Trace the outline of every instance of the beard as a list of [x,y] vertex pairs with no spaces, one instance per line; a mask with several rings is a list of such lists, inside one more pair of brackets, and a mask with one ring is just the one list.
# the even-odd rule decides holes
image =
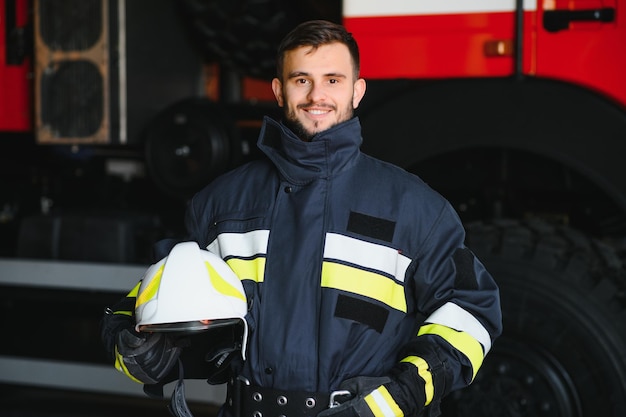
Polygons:
[[318,132],[309,132],[304,126],[297,118],[293,117],[293,113],[285,111],[283,124],[291,130],[297,137],[306,142],[310,142],[312,139]]
[[[299,138],[303,141],[310,142],[314,136],[323,131],[331,128],[339,124],[352,118],[354,113],[354,109],[351,104],[345,108],[343,113],[344,117],[340,117],[337,122],[329,126],[323,130],[317,130],[317,123],[315,123],[313,131],[307,129],[301,121],[297,117],[295,111],[289,109],[285,106],[283,124],[287,127]],[[297,105],[298,108],[310,107],[313,103],[305,103],[307,104]],[[334,107],[328,107],[334,110],[337,109]]]

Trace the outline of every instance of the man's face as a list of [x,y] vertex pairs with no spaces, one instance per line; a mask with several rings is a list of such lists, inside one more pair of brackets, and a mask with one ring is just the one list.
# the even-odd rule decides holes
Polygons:
[[308,141],[316,134],[351,118],[365,92],[365,81],[361,79],[354,79],[354,70],[348,47],[338,42],[320,46],[315,50],[307,46],[288,51],[285,55],[282,79],[275,78],[272,82],[272,88],[279,106],[284,108],[286,123],[302,140]]

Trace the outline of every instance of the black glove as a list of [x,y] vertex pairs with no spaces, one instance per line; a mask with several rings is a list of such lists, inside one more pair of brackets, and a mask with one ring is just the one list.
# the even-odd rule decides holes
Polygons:
[[116,367],[133,379],[144,384],[154,384],[158,382],[167,375],[179,358],[182,348],[172,337],[163,333],[139,333],[129,329],[124,329],[118,334],[116,346]]
[[[401,365],[404,370],[400,373],[395,373],[391,376],[377,377],[357,377],[346,380],[340,385],[339,389],[348,391],[354,395],[347,401],[319,413],[317,417],[372,417],[381,415],[410,416],[420,416],[425,406],[424,380],[419,377],[414,367]],[[409,372],[415,374],[407,378]]]

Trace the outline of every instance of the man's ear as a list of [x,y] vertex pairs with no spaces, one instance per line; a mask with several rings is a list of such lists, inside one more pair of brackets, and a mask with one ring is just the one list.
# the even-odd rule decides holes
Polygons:
[[366,83],[364,79],[362,78],[358,78],[354,84],[353,93],[353,108],[357,108],[366,91]]
[[271,86],[275,97],[279,107],[283,107],[284,103],[282,89],[282,83],[278,78],[274,78],[272,81]]

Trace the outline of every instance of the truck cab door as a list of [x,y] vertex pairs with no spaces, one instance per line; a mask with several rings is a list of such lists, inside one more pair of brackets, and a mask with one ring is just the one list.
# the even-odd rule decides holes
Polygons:
[[626,18],[626,3],[620,0],[540,0],[538,6],[535,51],[531,74],[540,77],[560,79],[598,91],[623,103],[626,102],[626,82],[623,75],[626,71],[626,26],[623,22]]

